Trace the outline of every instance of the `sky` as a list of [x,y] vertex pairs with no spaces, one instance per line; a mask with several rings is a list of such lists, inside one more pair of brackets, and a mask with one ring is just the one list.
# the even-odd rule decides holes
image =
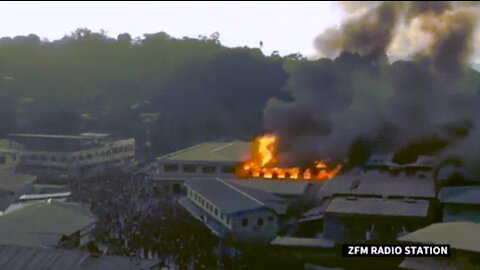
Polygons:
[[194,38],[200,35],[209,36],[215,32],[220,32],[220,42],[227,47],[247,46],[260,48],[260,40],[263,44],[262,50],[267,56],[276,50],[282,55],[286,55],[297,52],[310,57],[316,54],[313,44],[315,37],[328,27],[339,25],[345,15],[336,2],[140,2],[0,2],[0,37],[34,34],[49,40],[59,39],[79,28],[87,28],[94,31],[106,30],[109,37],[115,37],[121,33],[129,33],[134,37],[141,37],[146,33],[165,32],[174,37],[180,38],[185,36]]

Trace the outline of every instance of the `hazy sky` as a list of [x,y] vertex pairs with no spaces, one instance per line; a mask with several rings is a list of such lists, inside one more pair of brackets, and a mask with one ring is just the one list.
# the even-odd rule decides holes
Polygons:
[[339,24],[344,15],[336,2],[186,2],[40,2],[0,2],[0,37],[7,36],[25,35],[33,33],[50,40],[58,39],[78,28],[85,27],[95,31],[102,29],[106,30],[109,36],[116,37],[118,34],[128,32],[134,37],[141,36],[145,33],[153,33],[163,31],[175,37],[196,37],[201,34],[207,36],[216,31],[220,32],[220,42],[227,46],[242,46],[257,47],[262,40],[264,53],[269,54],[274,50],[278,50],[282,55],[298,52],[310,56],[314,54],[313,41],[315,37],[327,27]]

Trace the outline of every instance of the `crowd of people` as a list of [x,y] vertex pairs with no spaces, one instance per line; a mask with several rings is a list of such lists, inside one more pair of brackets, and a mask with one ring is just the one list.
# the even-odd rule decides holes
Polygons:
[[242,264],[233,247],[216,237],[192,217],[176,202],[176,197],[155,193],[147,181],[122,174],[76,181],[72,183],[72,193],[71,200],[89,204],[93,213],[99,218],[92,236],[92,241],[87,245],[88,251],[114,255],[131,256],[153,260],[158,260],[160,269],[164,267],[175,269],[232,269],[242,269]]

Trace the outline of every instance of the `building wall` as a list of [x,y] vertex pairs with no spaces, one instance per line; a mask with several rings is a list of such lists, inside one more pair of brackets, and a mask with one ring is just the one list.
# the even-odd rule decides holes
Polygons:
[[134,139],[121,139],[123,140],[110,141],[101,146],[79,151],[69,152],[30,151],[24,150],[19,150],[20,162],[19,167],[21,171],[32,173],[51,174],[63,173],[69,175],[75,175],[81,172],[85,168],[90,168],[106,164],[119,165],[133,161],[135,156],[135,143]]
[[391,241],[395,241],[402,232],[411,232],[426,226],[430,223],[429,219],[418,217],[403,217],[356,215],[345,215],[327,214],[324,219],[324,237],[339,242],[344,242],[357,241],[362,242],[379,239],[380,240]]
[[233,237],[242,241],[247,242],[269,243],[277,235],[278,227],[278,223],[277,218],[274,212],[265,208],[260,209],[236,214],[232,217],[232,227]]
[[233,177],[235,174],[235,169],[236,163],[228,162],[220,162],[198,161],[181,161],[161,160],[158,164],[154,173],[160,177],[175,177],[183,179],[193,178],[198,177],[205,177],[209,178],[216,177]]
[[213,218],[224,226],[229,230],[232,230],[232,223],[231,216],[227,215],[227,214],[222,212],[218,206],[216,206],[207,199],[200,194],[199,194],[194,190],[193,190],[187,186],[187,194],[188,198],[200,208],[207,213]]
[[245,212],[241,212],[232,214],[226,214],[221,211],[221,206],[217,206],[213,204],[207,199],[188,187],[187,188],[187,194],[188,198],[212,218],[223,226],[230,234],[235,240],[243,242],[251,242],[268,243],[276,236],[278,229],[278,219],[276,215],[273,211],[266,208],[262,208]]
[[453,204],[445,204],[443,210],[443,222],[467,221],[476,222],[480,222],[480,205],[473,205]]

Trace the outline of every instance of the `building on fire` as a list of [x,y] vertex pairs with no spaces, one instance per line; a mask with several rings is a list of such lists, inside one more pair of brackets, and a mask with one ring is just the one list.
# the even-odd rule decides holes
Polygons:
[[127,170],[135,163],[135,142],[133,138],[117,138],[109,134],[91,133],[84,133],[79,135],[56,135],[34,134],[10,134],[7,136],[8,148],[11,152],[15,152],[18,163],[16,170],[23,173],[27,173],[36,175],[40,177],[61,178],[75,178],[81,176],[92,176],[104,173],[109,169],[114,168],[119,168]]

